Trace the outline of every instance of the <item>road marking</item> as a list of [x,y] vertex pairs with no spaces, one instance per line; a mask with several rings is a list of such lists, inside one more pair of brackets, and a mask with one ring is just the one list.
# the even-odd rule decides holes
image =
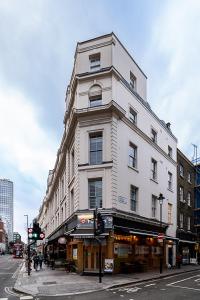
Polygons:
[[175,284],[181,282],[194,278],[200,276],[200,275],[196,275],[194,276],[180,280],[169,284],[166,285],[169,286],[170,286]]
[[124,297],[124,295],[120,295],[120,297]]
[[31,296],[24,296],[19,298],[21,299],[19,300],[26,300],[33,299],[33,297]]
[[147,287],[157,285],[154,283],[146,285],[143,287]]
[[8,300],[8,298],[0,298],[0,300]]
[[187,289],[191,290],[200,291],[200,289],[193,288],[187,287],[179,286],[175,285],[177,286],[170,286],[175,288],[179,287],[177,288]]
[[167,290],[163,288],[159,290],[166,291],[164,290]]

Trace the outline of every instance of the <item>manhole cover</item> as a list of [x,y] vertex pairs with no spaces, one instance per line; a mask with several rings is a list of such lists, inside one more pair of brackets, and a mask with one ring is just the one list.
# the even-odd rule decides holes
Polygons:
[[56,284],[56,281],[53,281],[49,282],[43,282],[43,285],[47,285]]

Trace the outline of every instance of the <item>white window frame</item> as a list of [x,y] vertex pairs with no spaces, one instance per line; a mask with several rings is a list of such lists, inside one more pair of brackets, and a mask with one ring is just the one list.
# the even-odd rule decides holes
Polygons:
[[[89,204],[88,202],[89,209],[95,209],[96,206],[98,208],[102,208],[103,206],[103,182],[102,178],[89,178],[88,181],[88,200]],[[93,183],[91,182],[95,183],[94,185],[95,191],[94,196],[91,196],[90,184]],[[97,182],[100,183],[101,183],[101,194],[99,197],[97,194]],[[95,200],[95,208],[94,205],[90,205],[94,199]],[[93,199],[92,201],[92,197]]]
[[153,195],[152,196],[152,201],[151,210],[152,218],[156,218],[157,216],[157,200],[158,202],[157,196]]
[[[138,208],[138,187],[134,186],[135,185],[130,185],[130,210],[136,212],[137,212]],[[132,192],[133,190],[134,194]],[[134,196],[134,197],[131,196],[135,195]]]
[[173,205],[170,203],[168,203],[168,224],[172,224],[173,223],[172,220],[172,211]]
[[137,167],[137,146],[130,142],[129,143],[129,166],[132,168],[136,169]]
[[168,144],[168,155],[171,159],[172,157],[172,149]]
[[96,71],[100,70],[101,66],[101,57],[100,53],[97,53],[89,56],[90,64],[90,71]]
[[130,70],[130,88],[134,91],[136,91],[137,81],[136,77]]
[[156,145],[157,143],[157,131],[153,128],[151,128],[151,139]]
[[[103,160],[103,133],[102,131],[99,131],[95,132],[90,132],[89,135],[89,164],[92,165],[97,165],[102,164]],[[96,151],[92,150],[91,149],[91,140],[96,138],[100,137],[101,137],[101,139],[102,145],[101,150],[96,149]],[[91,157],[91,153],[95,153],[94,152],[96,153],[96,161],[94,162],[92,162]],[[101,152],[101,158],[98,162],[98,156],[98,152]]]
[[151,179],[155,181],[157,181],[157,161],[153,158],[151,158]]
[[173,174],[172,173],[168,171],[168,188],[171,192],[173,188]]
[[137,113],[130,105],[129,110],[129,119],[133,124],[137,124]]

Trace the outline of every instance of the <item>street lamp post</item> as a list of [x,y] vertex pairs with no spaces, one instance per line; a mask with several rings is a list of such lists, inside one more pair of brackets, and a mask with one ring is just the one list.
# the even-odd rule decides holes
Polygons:
[[27,227],[26,225],[27,229],[27,248],[28,246],[28,215],[24,215],[27,219]]
[[[160,193],[158,198],[160,206],[160,227],[162,231],[162,209],[163,201],[165,198],[162,193]],[[160,274],[162,274],[163,265],[164,249],[164,238],[163,241],[163,245],[161,247],[160,262]]]

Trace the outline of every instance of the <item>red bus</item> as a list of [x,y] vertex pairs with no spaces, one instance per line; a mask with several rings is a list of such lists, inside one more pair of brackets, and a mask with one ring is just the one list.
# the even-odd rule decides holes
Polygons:
[[13,247],[13,258],[23,258],[23,244],[16,243],[18,244],[14,244]]

